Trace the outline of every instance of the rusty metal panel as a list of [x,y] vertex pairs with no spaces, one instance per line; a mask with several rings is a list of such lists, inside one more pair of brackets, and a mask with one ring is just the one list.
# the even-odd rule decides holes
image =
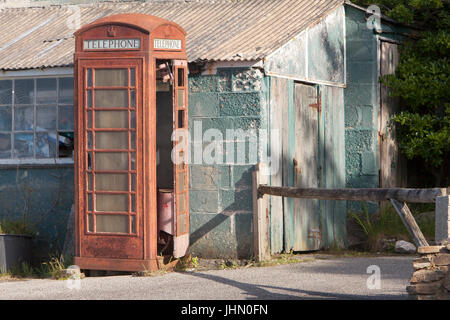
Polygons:
[[[260,60],[291,40],[303,30],[317,23],[325,16],[343,4],[344,0],[266,0],[244,1],[213,1],[203,0],[192,2],[150,0],[145,2],[107,3],[82,4],[74,6],[65,5],[35,8],[14,8],[0,10],[0,69],[10,70],[68,66],[72,66],[74,42],[73,32],[79,27],[102,17],[120,13],[143,13],[163,18],[175,22],[184,28],[187,33],[186,43],[189,61],[203,60],[214,61],[245,61]],[[81,25],[77,25],[77,16]]]

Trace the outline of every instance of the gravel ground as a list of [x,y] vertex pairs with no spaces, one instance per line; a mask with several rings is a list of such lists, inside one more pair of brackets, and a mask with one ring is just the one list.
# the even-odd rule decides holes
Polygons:
[[[416,256],[391,256],[387,257],[355,257],[349,258],[323,257],[310,261],[277,266],[188,272],[174,272],[152,277],[136,277],[129,275],[98,277],[87,277],[81,280],[79,289],[69,288],[66,281],[46,279],[0,281],[0,299],[7,300],[19,299],[84,300],[134,299],[159,300],[210,300],[261,299],[280,300],[303,299],[377,299],[402,300],[407,298],[406,287],[413,272],[412,261]],[[379,289],[368,289],[367,280],[373,274],[367,272],[367,267],[377,265],[380,269],[381,280]]]

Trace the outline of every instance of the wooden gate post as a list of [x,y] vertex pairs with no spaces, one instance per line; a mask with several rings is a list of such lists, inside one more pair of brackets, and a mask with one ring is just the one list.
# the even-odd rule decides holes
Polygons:
[[413,239],[416,246],[418,247],[429,246],[429,245],[420,229],[417,224],[410,210],[405,202],[401,202],[394,199],[389,199],[396,210],[408,231]]
[[445,241],[450,241],[450,196],[446,196],[436,197],[435,218],[435,240],[437,244],[441,244]]
[[266,163],[258,163],[253,174],[253,222],[254,244],[254,259],[257,261],[262,261],[270,259],[270,254],[269,211],[269,202],[268,200],[269,196],[258,193],[258,186],[268,184],[268,173],[269,171]]

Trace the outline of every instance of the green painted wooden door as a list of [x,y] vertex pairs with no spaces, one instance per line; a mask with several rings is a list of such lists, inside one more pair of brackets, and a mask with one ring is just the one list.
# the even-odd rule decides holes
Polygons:
[[[316,87],[299,83],[294,83],[294,105],[295,127],[295,143],[293,160],[294,168],[294,182],[295,186],[305,188],[319,188],[319,117],[320,101]],[[319,206],[319,201],[314,199],[295,199],[294,202],[293,218],[294,230],[291,247],[295,251],[303,251],[316,250],[320,249],[321,232]]]

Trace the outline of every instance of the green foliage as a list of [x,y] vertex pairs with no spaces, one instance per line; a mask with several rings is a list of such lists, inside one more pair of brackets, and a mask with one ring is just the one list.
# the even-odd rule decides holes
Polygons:
[[0,233],[8,234],[21,235],[28,235],[33,236],[36,234],[28,224],[21,220],[14,220],[4,219],[0,221]]
[[429,167],[431,172],[436,172],[435,167],[448,168],[450,156],[450,92],[449,88],[450,68],[450,2],[445,0],[353,0],[354,3],[365,6],[371,4],[375,4],[380,6],[382,13],[400,22],[418,27],[421,31],[416,39],[406,41],[401,48],[400,61],[395,75],[386,76],[381,81],[390,88],[390,94],[401,99],[403,110],[392,119],[393,123],[397,125],[400,150],[410,159],[421,159]]
[[[389,204],[380,207],[377,213],[372,215],[368,213],[367,207],[364,203],[362,212],[350,212],[350,218],[354,220],[364,233],[366,238],[365,241],[365,249],[372,251],[379,251],[383,245],[382,240],[389,239],[406,240],[412,242],[412,240],[402,220],[394,208]],[[435,228],[434,223],[434,219],[419,219],[421,211],[419,206],[410,207],[413,214],[419,227],[426,238],[434,238]],[[425,207],[421,209],[429,209]]]

